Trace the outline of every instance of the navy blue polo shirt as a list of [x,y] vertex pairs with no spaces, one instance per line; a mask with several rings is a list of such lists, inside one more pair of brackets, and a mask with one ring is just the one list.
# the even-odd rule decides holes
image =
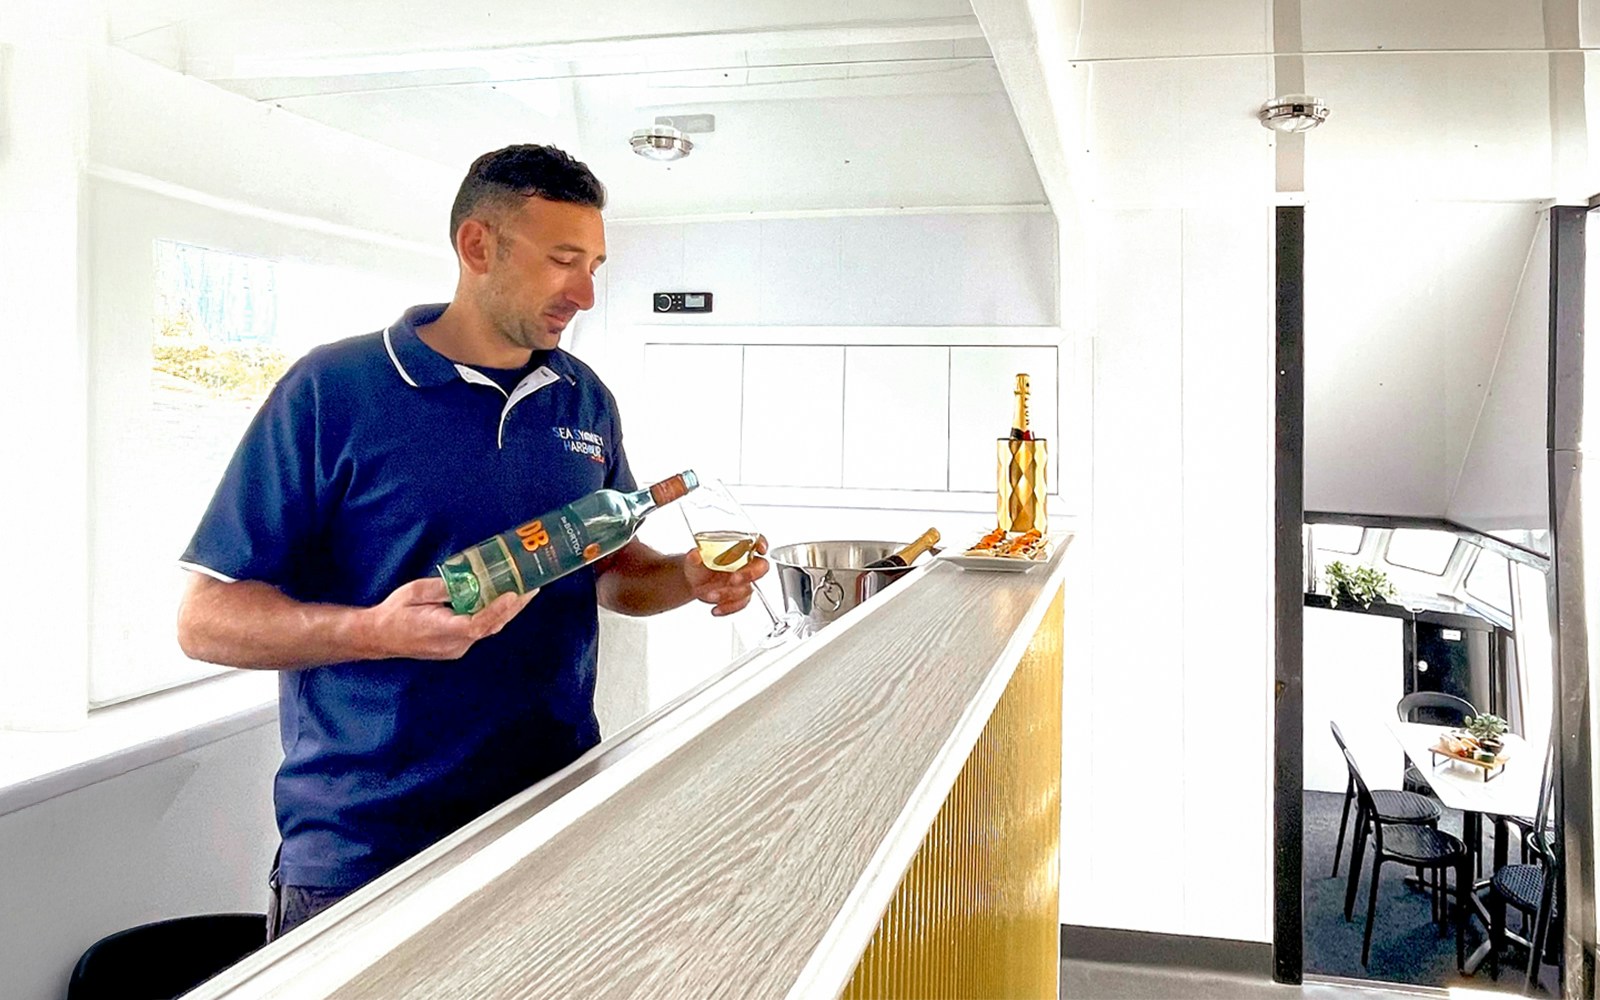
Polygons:
[[[182,560],[188,568],[228,580],[263,580],[299,601],[371,607],[402,584],[432,574],[438,561],[476,542],[600,488],[636,489],[625,458],[614,399],[592,370],[562,350],[534,356],[532,369],[509,394],[486,375],[443,358],[420,340],[415,328],[437,319],[444,306],[416,306],[386,330],[314,349],[284,375],[247,430]],[[339,663],[280,674],[280,727],[285,756],[273,789],[283,846],[280,871],[283,884],[350,889],[380,874],[571,761],[599,741],[593,706],[597,637],[596,574],[585,568],[548,586],[507,626],[454,661],[391,660]]]

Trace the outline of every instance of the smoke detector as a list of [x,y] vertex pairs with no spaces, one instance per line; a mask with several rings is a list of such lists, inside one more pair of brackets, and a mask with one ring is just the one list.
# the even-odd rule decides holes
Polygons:
[[1320,99],[1303,94],[1281,96],[1268,101],[1258,109],[1257,116],[1264,127],[1283,132],[1294,133],[1305,132],[1318,126],[1329,117],[1329,109]]

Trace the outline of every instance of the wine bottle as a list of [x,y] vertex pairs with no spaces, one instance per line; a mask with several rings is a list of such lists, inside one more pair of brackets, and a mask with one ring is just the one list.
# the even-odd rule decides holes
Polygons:
[[882,569],[908,566],[925,551],[940,541],[940,534],[936,528],[930,528],[913,542],[888,556],[867,564],[866,569]]
[[1028,374],[1020,373],[1016,375],[1014,392],[1015,406],[1013,422],[1009,435],[1010,440],[1032,440],[1033,436],[1029,427],[1028,398],[1030,391],[1030,382]]
[[547,584],[620,549],[635,535],[645,517],[652,511],[679,498],[700,485],[694,471],[687,471],[630,494],[605,488],[470,547],[442,561],[436,566],[448,589],[451,606],[458,614],[473,614],[504,593],[524,593]]

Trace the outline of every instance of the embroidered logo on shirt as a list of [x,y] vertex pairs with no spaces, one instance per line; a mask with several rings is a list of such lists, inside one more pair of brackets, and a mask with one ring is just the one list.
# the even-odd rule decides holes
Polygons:
[[551,429],[565,449],[573,453],[586,456],[596,462],[604,464],[605,460],[603,437],[590,431],[566,427],[556,426]]

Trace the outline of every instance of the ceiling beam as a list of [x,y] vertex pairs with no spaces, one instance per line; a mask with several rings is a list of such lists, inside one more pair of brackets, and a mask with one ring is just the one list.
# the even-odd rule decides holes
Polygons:
[[203,52],[188,52],[191,72],[215,82],[263,78],[328,77],[451,70],[480,70],[519,65],[523,67],[595,60],[622,61],[649,68],[647,61],[707,61],[761,51],[893,45],[928,42],[953,42],[984,38],[977,19],[971,15],[849,24],[810,24],[758,29],[634,35],[541,43],[441,49],[427,47],[427,39],[420,36],[414,48],[365,54],[336,53],[316,54],[234,52],[224,60],[206,57]]

